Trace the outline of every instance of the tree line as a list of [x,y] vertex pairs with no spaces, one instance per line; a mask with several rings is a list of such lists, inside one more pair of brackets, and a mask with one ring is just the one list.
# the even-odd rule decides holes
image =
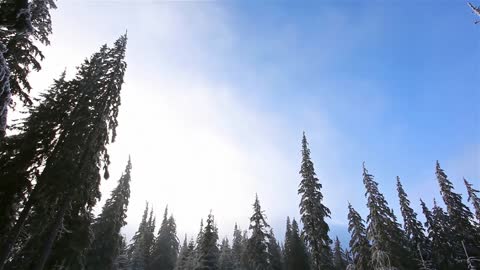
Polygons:
[[[362,174],[368,211],[366,219],[362,218],[352,205],[348,204],[348,230],[352,236],[345,250],[338,239],[331,239],[328,221],[332,212],[323,203],[322,184],[316,175],[305,132],[301,144],[301,178],[298,191],[300,220],[286,218],[286,233],[281,244],[277,239],[256,196],[248,230],[242,230],[236,224],[231,241],[227,238],[220,239],[213,212],[200,222],[200,229],[195,239],[185,236],[181,244],[177,235],[175,219],[166,209],[157,232],[156,219],[151,207],[147,204],[138,230],[129,242],[120,232],[124,225],[129,201],[132,164],[130,157],[122,175],[98,216],[93,216],[93,208],[101,198],[99,189],[102,178],[109,178],[110,157],[106,146],[115,141],[118,115],[121,103],[120,94],[127,65],[125,61],[127,35],[122,35],[111,45],[103,45],[80,65],[72,79],[67,79],[65,70],[37,100],[32,100],[28,93],[30,88],[27,77],[31,69],[40,69],[40,62],[43,57],[35,42],[47,44],[51,30],[50,9],[55,8],[54,0],[4,1],[0,2],[0,128],[0,270],[47,269],[84,270],[89,269],[104,270],[218,270],[306,270],[457,269],[477,269],[480,256],[480,204],[479,191],[464,178],[468,201],[474,209],[469,208],[437,161],[435,172],[445,210],[434,200],[431,208],[420,199],[425,222],[420,222],[398,176],[397,187],[402,223],[397,217],[381,192],[377,183],[364,165]],[[28,106],[27,116],[10,128],[17,130],[5,138],[7,108],[14,94]]]

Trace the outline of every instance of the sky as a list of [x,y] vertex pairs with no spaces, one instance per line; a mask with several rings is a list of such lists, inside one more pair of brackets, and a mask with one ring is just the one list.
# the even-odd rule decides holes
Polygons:
[[347,241],[347,203],[351,202],[364,218],[368,215],[362,180],[362,161],[374,176],[390,205],[400,218],[394,178],[399,175],[414,207],[418,211],[420,197],[432,206],[432,198],[441,199],[435,177],[435,161],[439,160],[458,192],[464,194],[463,176],[480,188],[480,92],[478,87],[480,68],[480,26],[474,24],[475,18],[464,1],[440,0],[393,1],[373,0],[308,1],[266,0],[167,1],[155,0],[58,0],[58,10],[53,12],[53,33],[50,46],[43,48],[45,56],[41,71],[30,76],[36,93],[44,91],[65,68],[72,78],[77,66],[105,43],[110,44],[128,30],[127,60],[128,66],[123,89],[117,141],[108,147],[112,158],[111,178],[102,182],[102,199],[97,208],[97,213],[115,186],[131,154],[133,164],[130,205],[124,233],[130,238],[137,229],[147,200],[152,205],[159,221],[166,206],[176,219],[179,236],[196,237],[201,217],[205,219],[210,211],[215,215],[221,236],[231,235],[236,221],[242,229],[247,229],[256,193],[277,237],[283,239],[286,216],[299,218],[297,187],[300,181],[301,136],[304,130],[309,141],[316,172],[323,186],[324,203],[332,212],[330,223],[332,237],[338,236],[345,246]]

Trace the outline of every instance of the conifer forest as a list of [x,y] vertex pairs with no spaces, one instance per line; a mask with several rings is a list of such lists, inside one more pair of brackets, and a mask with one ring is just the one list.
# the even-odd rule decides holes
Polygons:
[[[349,243],[343,243],[331,233],[331,211],[324,199],[324,184],[316,172],[310,153],[316,146],[309,144],[308,130],[298,139],[298,179],[298,189],[293,191],[298,195],[298,219],[286,216],[281,236],[270,224],[262,205],[262,196],[252,196],[249,226],[241,228],[237,223],[230,232],[220,232],[216,224],[223,216],[215,216],[215,208],[198,221],[197,235],[178,235],[174,213],[167,207],[159,214],[151,203],[146,203],[137,231],[131,238],[123,234],[130,197],[130,187],[136,180],[130,173],[136,169],[135,156],[125,157],[126,164],[113,190],[98,214],[93,212],[100,199],[100,185],[110,177],[109,167],[110,163],[109,145],[116,143],[117,127],[123,123],[116,118],[122,113],[121,98],[124,76],[127,71],[128,32],[100,47],[78,65],[73,77],[64,72],[52,80],[49,88],[41,91],[39,97],[32,97],[29,74],[40,71],[44,57],[40,48],[56,45],[49,43],[53,34],[51,13],[61,0],[0,0],[0,270],[394,270],[480,270],[480,182],[476,179],[463,179],[464,186],[454,186],[440,160],[428,168],[436,182],[432,189],[443,201],[428,201],[407,195],[401,176],[396,178],[397,202],[388,202],[367,160],[359,166],[358,178],[353,180],[363,182],[364,190],[355,191],[364,194],[365,205],[352,205],[347,197],[342,198],[348,211]],[[465,6],[466,19],[473,12],[471,23],[480,18],[479,9],[473,3]],[[8,124],[11,111],[26,108],[20,120]],[[365,206],[369,213],[363,217],[357,209]],[[393,203],[400,205],[400,213],[393,213]],[[421,213],[412,206],[413,202],[421,206]]]

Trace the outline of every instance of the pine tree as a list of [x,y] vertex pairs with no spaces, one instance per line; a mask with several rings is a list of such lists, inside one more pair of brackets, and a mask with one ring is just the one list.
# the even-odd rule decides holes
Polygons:
[[455,260],[455,248],[454,244],[451,240],[451,230],[450,221],[447,215],[442,208],[438,206],[434,199],[434,208],[430,211],[422,200],[420,200],[423,212],[426,220],[425,224],[427,228],[428,237],[431,244],[431,252],[432,256],[431,261],[435,269],[441,270],[454,269],[462,269]]
[[339,240],[337,236],[334,242],[333,257],[333,263],[336,270],[345,270],[347,266],[346,257],[344,250],[341,247],[340,241]]
[[232,258],[234,266],[234,269],[238,270],[240,269],[244,269],[243,261],[244,249],[244,239],[241,230],[239,229],[237,224],[235,223],[233,235],[232,248]]
[[373,175],[369,174],[364,165],[363,168],[363,180],[366,190],[366,196],[368,200],[367,205],[369,212],[367,219],[368,224],[367,229],[367,238],[371,244],[371,253],[372,257],[371,262],[373,269],[391,269],[395,268],[408,270],[415,269],[410,252],[409,252],[407,239],[396,220],[393,210],[388,207],[388,203],[378,189],[378,183],[373,180]]
[[310,270],[310,264],[305,244],[303,240],[300,235],[298,225],[294,218],[290,225],[290,220],[287,216],[287,222],[285,238],[284,250],[284,254],[285,270]]
[[371,253],[370,249],[371,247],[366,234],[366,229],[364,225],[364,222],[359,213],[354,209],[350,203],[348,204],[349,212],[348,217],[349,223],[348,230],[351,234],[351,239],[349,243],[350,248],[352,256],[352,262],[354,269],[359,270],[366,270],[371,269],[370,267]]
[[[8,12],[11,14],[1,14],[9,9],[2,4],[0,8],[0,15],[6,15],[2,18],[10,17],[14,20],[13,27],[9,27],[8,22],[0,23],[0,127],[0,141],[3,139],[6,129],[7,108],[11,102],[11,95],[18,96],[20,100],[26,104],[31,105],[32,103],[29,93],[32,88],[28,81],[28,76],[31,70],[37,71],[41,69],[40,61],[45,57],[35,43],[39,42],[44,45],[50,45],[48,37],[52,33],[50,10],[56,8],[54,0],[32,0],[30,3],[26,0],[20,0],[21,5],[14,8],[14,12]],[[7,67],[3,60],[5,60]]]
[[220,252],[218,265],[218,269],[221,270],[234,270],[234,264],[232,256],[232,249],[230,248],[228,238],[224,238],[220,247]]
[[206,225],[203,231],[202,237],[201,237],[198,250],[198,261],[195,270],[215,270],[219,269],[219,250],[217,245],[218,237],[218,232],[214,220],[214,216],[210,213],[206,221]]
[[478,223],[480,223],[480,199],[477,195],[480,191],[473,188],[473,185],[471,184],[464,178],[464,182],[467,189],[468,199],[469,202],[471,202],[475,210],[475,215]]
[[[400,204],[401,213],[403,218],[404,224],[404,230],[407,237],[410,243],[410,249],[412,254],[415,254],[415,258],[417,262],[419,268],[423,267],[423,260],[430,257],[430,251],[429,244],[425,235],[425,231],[421,223],[417,220],[417,215],[414,211],[410,206],[410,202],[405,191],[404,190],[399,178],[397,175],[397,190],[399,198]],[[420,248],[421,253],[417,252]]]
[[119,253],[115,260],[114,265],[112,269],[115,270],[129,270],[129,266],[128,255],[127,245],[125,236],[121,236],[121,239],[120,244],[118,249]]
[[148,269],[157,270],[173,270],[176,264],[177,256],[178,256],[179,242],[178,238],[176,234],[176,225],[173,216],[168,217],[168,208],[166,208],[164,214],[163,220],[154,244],[152,252],[152,260],[149,265]]
[[310,151],[306,137],[304,132],[302,142],[302,163],[300,173],[302,177],[298,192],[301,197],[300,208],[301,220],[303,224],[303,236],[312,255],[314,269],[321,270],[325,270],[332,269],[332,256],[330,246],[333,242],[328,235],[329,227],[325,220],[330,217],[330,211],[326,206],[322,204],[323,196],[321,192],[322,186],[315,174],[314,165],[310,157]]
[[253,205],[254,212],[250,220],[250,224],[249,228],[251,231],[251,235],[247,242],[246,252],[245,253],[248,265],[247,269],[264,270],[269,269],[268,254],[268,232],[269,226],[261,209],[260,203],[257,194],[255,201]]
[[186,240],[186,236],[185,235],[185,240],[179,255],[175,269],[178,270],[194,270],[196,265],[196,259],[194,250],[195,248],[195,244],[192,238],[187,244]]
[[87,269],[95,270],[96,269],[112,269],[116,259],[120,253],[120,245],[123,237],[120,234],[120,230],[126,223],[125,221],[130,193],[131,170],[132,166],[130,158],[129,159],[125,171],[120,179],[117,187],[112,191],[111,198],[108,199],[104,205],[101,213],[92,226],[94,239],[89,251],[87,259]]
[[8,137],[0,147],[0,191],[0,238],[1,242],[5,242],[9,230],[14,224],[15,218],[32,188],[40,171],[45,164],[45,160],[55,147],[59,134],[64,131],[66,119],[73,108],[72,104],[76,104],[76,97],[80,94],[71,88],[65,78],[66,73],[64,71],[59,79],[55,80],[52,86],[42,95],[38,106],[32,107],[28,110],[29,116],[21,121],[16,127],[20,133]]
[[280,246],[275,237],[272,229],[270,227],[270,231],[268,235],[267,249],[268,253],[269,269],[272,270],[282,270],[283,268],[283,263],[282,252]]
[[446,208],[450,221],[451,228],[453,235],[453,241],[460,255],[463,249],[461,243],[463,240],[468,254],[475,257],[480,257],[480,237],[476,229],[473,224],[473,215],[469,208],[462,202],[462,196],[459,194],[454,192],[453,184],[448,180],[447,176],[440,166],[439,162],[437,160],[436,167],[436,174],[440,189],[440,193],[446,206]]
[[149,230],[149,224],[147,220],[149,207],[147,202],[146,206],[138,229],[132,239],[132,244],[128,248],[129,270],[145,270],[147,264],[146,259],[150,254],[150,247],[148,245],[146,240],[147,236],[146,236]]
[[[39,176],[36,185],[24,207],[10,238],[16,240],[19,231],[24,227],[25,221],[33,206],[34,210],[28,221],[29,226],[38,230],[31,238],[23,249],[27,251],[37,250],[33,256],[22,257],[21,262],[36,270],[43,269],[55,243],[61,243],[65,239],[71,238],[81,241],[69,246],[73,249],[63,250],[63,244],[59,244],[56,252],[64,254],[52,257],[62,258],[63,261],[72,259],[79,263],[84,260],[84,252],[90,243],[90,231],[88,227],[92,221],[91,211],[100,196],[99,188],[100,180],[99,168],[103,166],[106,179],[109,160],[106,145],[115,139],[116,131],[118,110],[120,103],[120,92],[126,65],[124,61],[127,36],[123,36],[115,42],[113,48],[103,47],[80,67],[77,76],[69,85],[75,92],[82,93],[69,116],[64,129],[57,139],[58,141],[53,152],[49,154],[43,170]],[[60,234],[61,239],[56,239],[61,228],[66,228],[69,234]],[[64,264],[56,261],[50,262],[55,265]],[[45,221],[46,216],[53,218]]]

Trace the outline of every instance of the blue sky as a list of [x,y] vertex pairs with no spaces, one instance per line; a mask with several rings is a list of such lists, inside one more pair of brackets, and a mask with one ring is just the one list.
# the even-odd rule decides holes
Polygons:
[[299,177],[301,133],[306,130],[318,176],[324,187],[325,204],[332,210],[331,225],[344,242],[347,238],[345,226],[348,200],[366,217],[365,201],[360,168],[364,160],[393,208],[399,215],[395,187],[395,176],[400,176],[414,206],[417,210],[420,196],[430,204],[433,197],[439,198],[434,172],[435,160],[439,160],[460,193],[466,193],[461,181],[463,176],[480,188],[480,118],[478,81],[480,70],[480,26],[472,24],[475,18],[464,1],[140,1],[87,1],[65,0],[59,2],[53,17],[52,45],[45,50],[44,70],[31,76],[36,89],[44,89],[66,67],[71,77],[75,67],[104,43],[110,43],[127,29],[129,38],[127,57],[128,67],[124,88],[118,141],[112,147],[112,178],[102,184],[104,202],[124,167],[129,153],[133,157],[132,195],[125,232],[129,236],[136,230],[146,200],[153,202],[159,218],[166,203],[176,216],[179,233],[196,234],[200,218],[213,211],[222,234],[230,234],[235,221],[246,230],[256,191],[277,235],[282,239],[286,215],[298,217],[298,197],[296,193]]

